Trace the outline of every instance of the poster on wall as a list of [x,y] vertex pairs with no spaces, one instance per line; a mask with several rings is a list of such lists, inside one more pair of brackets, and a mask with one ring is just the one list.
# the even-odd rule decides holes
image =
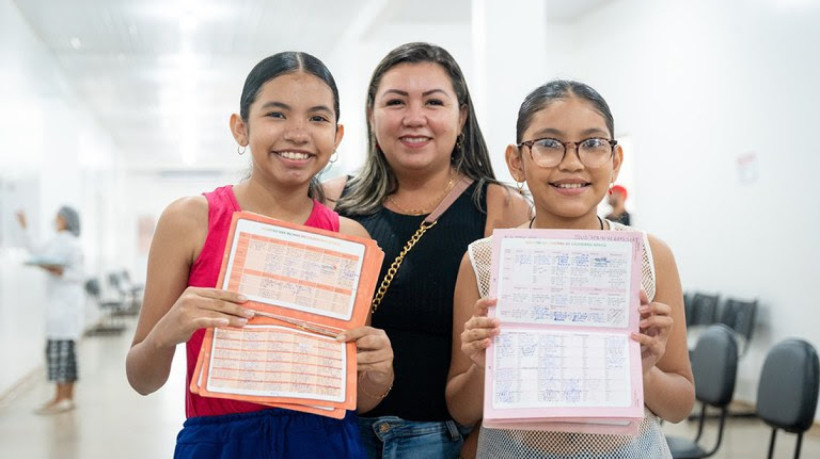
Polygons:
[[740,155],[736,158],[736,166],[738,174],[739,183],[743,185],[750,185],[756,183],[758,179],[758,158],[756,152],[748,152]]

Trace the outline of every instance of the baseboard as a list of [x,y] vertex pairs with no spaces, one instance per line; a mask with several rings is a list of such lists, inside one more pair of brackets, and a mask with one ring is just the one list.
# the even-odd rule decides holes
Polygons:
[[[31,386],[40,381],[46,380],[45,369],[44,363],[34,368],[17,380],[11,387],[0,394],[0,412],[10,403]],[[85,329],[83,335],[76,341],[80,345],[84,339],[89,338],[88,332],[103,323],[103,319],[101,318],[89,326]],[[110,337],[123,332],[122,331],[110,335]],[[127,324],[124,327],[125,330],[129,329]],[[105,335],[96,335],[95,337]]]
[[44,377],[45,367],[44,365],[39,365],[21,378],[7,390],[0,394],[0,412],[10,403],[34,384]]

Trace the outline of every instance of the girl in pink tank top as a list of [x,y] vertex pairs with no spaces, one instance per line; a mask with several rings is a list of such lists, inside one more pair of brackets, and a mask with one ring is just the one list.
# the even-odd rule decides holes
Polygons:
[[[368,233],[357,222],[343,218],[314,199],[322,196],[316,179],[343,138],[343,127],[337,123],[339,111],[338,94],[333,77],[321,61],[305,53],[287,52],[268,57],[257,64],[248,76],[240,100],[240,113],[231,116],[231,129],[241,154],[250,149],[253,166],[250,177],[237,185],[221,187],[202,196],[183,198],[169,205],[160,218],[150,251],[144,303],[126,365],[128,380],[137,393],[148,394],[163,386],[169,375],[176,344],[186,343],[188,384],[192,375],[206,327],[245,326],[254,313],[241,305],[247,300],[237,293],[215,289],[233,212],[245,210],[297,224],[366,237]],[[188,418],[177,439],[175,457],[220,458],[243,457],[363,457],[355,414],[351,412],[342,420],[250,403],[195,395],[186,389],[186,414]],[[393,385],[392,350],[384,332],[370,327],[362,327],[344,332],[338,339],[356,342],[359,376],[358,410],[368,410],[375,406]]]

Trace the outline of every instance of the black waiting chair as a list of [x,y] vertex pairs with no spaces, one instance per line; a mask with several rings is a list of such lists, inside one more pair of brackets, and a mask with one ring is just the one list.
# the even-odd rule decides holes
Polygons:
[[130,278],[128,271],[122,270],[120,276],[129,292],[133,295],[137,297],[141,298],[144,290],[144,285],[142,284],[133,283]]
[[756,323],[756,319],[758,304],[758,300],[746,301],[730,298],[724,302],[721,308],[719,318],[719,322],[724,324],[734,331],[738,340],[740,349],[740,357],[746,354]]
[[[701,335],[692,354],[692,368],[695,384],[696,399],[702,404],[698,422],[697,432],[694,440],[670,435],[666,438],[674,459],[694,459],[710,457],[716,453],[721,445],[729,405],[733,397],[736,379],[738,362],[738,351],[734,333],[722,324],[716,324],[707,328]],[[708,449],[700,444],[707,418],[706,413],[709,406],[720,409],[720,416],[714,445]]]
[[143,286],[131,283],[128,271],[122,271],[114,272],[109,274],[109,283],[120,295],[122,301],[128,306],[119,313],[126,315],[138,315],[142,301]]
[[794,459],[799,458],[801,450],[803,433],[812,425],[818,401],[818,388],[820,384],[820,364],[816,350],[810,343],[799,339],[787,339],[774,346],[767,354],[761,373],[758,389],[756,406],[758,416],[767,424],[772,427],[768,455],[769,459],[773,457],[776,435],[778,428],[797,435]]
[[695,326],[708,326],[716,323],[719,298],[717,294],[713,295],[701,293],[693,293],[691,300],[691,308],[692,316],[690,325]]
[[87,336],[92,336],[118,334],[124,331],[126,327],[118,317],[119,313],[125,308],[125,302],[117,300],[103,300],[100,285],[98,280],[94,278],[86,281],[85,286],[85,290],[89,297],[93,298],[101,311],[101,319],[95,326],[85,332]]
[[692,302],[692,298],[693,294],[689,292],[685,292],[683,296],[684,307],[685,315],[685,322],[688,329],[692,325],[692,321],[694,317]]
[[719,295],[715,294],[714,295],[696,292],[690,296],[688,308],[684,303],[686,310],[687,337],[688,345],[690,352],[690,360],[692,357],[692,350],[696,344],[700,336],[707,327],[717,323],[717,314],[719,299]]

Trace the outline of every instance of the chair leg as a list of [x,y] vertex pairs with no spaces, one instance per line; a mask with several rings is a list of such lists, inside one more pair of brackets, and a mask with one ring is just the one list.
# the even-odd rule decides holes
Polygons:
[[797,439],[795,452],[794,459],[799,459],[801,450],[803,433],[801,432],[797,434]]
[[772,430],[772,434],[770,438],[770,442],[768,455],[768,459],[772,459],[773,455],[774,447],[777,430],[778,429],[774,428]]
[[698,443],[700,439],[704,429],[705,419],[706,421],[707,404],[702,402],[701,407],[701,412],[699,417],[699,421],[698,428],[695,439],[694,438],[694,443]]

